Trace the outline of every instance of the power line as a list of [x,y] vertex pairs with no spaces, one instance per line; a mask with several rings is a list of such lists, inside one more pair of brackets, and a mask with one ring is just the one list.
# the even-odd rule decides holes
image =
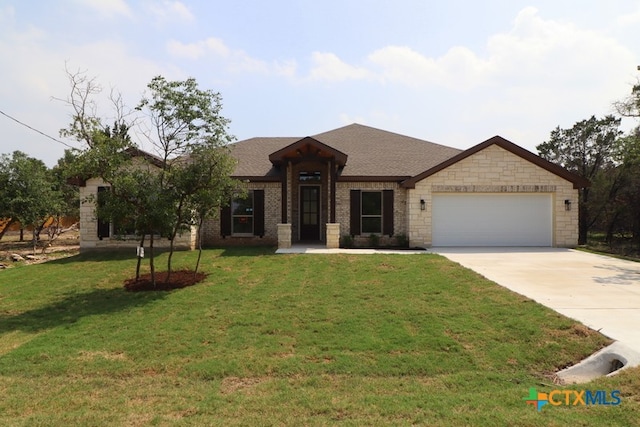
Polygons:
[[29,129],[34,131],[54,141],[64,145],[69,148],[74,149],[76,148],[72,146],[47,134],[37,129],[36,129],[29,125],[19,120],[0,110],[0,114],[1,114],[10,119],[28,128]]

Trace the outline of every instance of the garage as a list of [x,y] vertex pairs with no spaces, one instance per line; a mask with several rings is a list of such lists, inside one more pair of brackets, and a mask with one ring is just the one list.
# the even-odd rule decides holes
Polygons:
[[454,194],[434,194],[432,198],[432,246],[525,246],[548,247],[553,245],[553,233],[552,198],[551,194],[529,193],[481,194],[458,193]]

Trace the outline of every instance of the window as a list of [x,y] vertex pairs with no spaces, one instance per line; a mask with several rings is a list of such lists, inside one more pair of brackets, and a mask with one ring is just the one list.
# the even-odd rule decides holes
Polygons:
[[[107,219],[98,217],[97,220],[97,234],[99,239],[108,238],[110,237],[110,223]],[[98,210],[104,206],[106,202],[107,192],[110,191],[110,187],[104,186],[99,186],[97,189],[97,200]]]
[[245,198],[237,198],[233,199],[231,207],[232,219],[232,234],[253,234],[254,230],[254,204],[253,191],[249,191]]
[[364,234],[379,233],[385,235],[393,236],[394,231],[394,190],[390,189],[386,189],[381,191],[370,191],[355,189],[350,190],[350,216],[349,229],[352,236]]
[[382,233],[382,192],[378,191],[361,191],[361,214],[362,218],[361,223],[361,234],[372,233]]
[[98,236],[101,241],[104,238],[110,238],[112,234],[116,237],[121,238],[125,236],[132,236],[136,234],[135,221],[135,216],[127,212],[122,212],[118,215],[114,210],[113,206],[121,206],[111,197],[111,187],[107,186],[98,186],[97,200],[98,208],[104,208],[108,201],[110,201],[112,215],[117,216],[117,220],[111,222],[106,218],[97,217],[98,229]]
[[135,222],[135,218],[132,216],[128,216],[121,219],[113,224],[114,234],[122,236],[131,236],[136,234]]
[[299,174],[299,180],[300,182],[321,181],[321,172],[317,171],[312,172],[302,171]]
[[263,237],[265,233],[265,217],[264,213],[265,199],[265,191],[261,189],[249,190],[246,198],[236,198],[232,200],[230,204],[221,208],[220,217],[220,233],[223,238],[234,235],[241,237],[256,236]]

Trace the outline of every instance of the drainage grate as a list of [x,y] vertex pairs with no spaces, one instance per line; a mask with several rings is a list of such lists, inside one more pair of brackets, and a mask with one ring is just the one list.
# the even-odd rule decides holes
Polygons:
[[611,360],[610,365],[610,369],[608,373],[612,373],[624,367],[624,363],[618,359],[615,359],[615,358]]

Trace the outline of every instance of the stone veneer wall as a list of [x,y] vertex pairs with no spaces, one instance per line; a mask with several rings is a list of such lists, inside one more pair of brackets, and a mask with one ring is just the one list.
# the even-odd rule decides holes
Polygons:
[[[430,246],[432,241],[432,193],[437,192],[467,192],[472,191],[480,193],[517,192],[518,186],[527,192],[533,191],[551,193],[553,197],[553,245],[559,247],[573,247],[577,245],[578,233],[578,190],[573,188],[572,183],[496,145],[492,145],[417,183],[415,188],[408,191],[408,207],[409,237],[411,246]],[[572,210],[565,211],[564,199],[572,200]],[[424,199],[428,205],[425,211],[420,211],[420,199]]]
[[[92,201],[86,201],[90,195],[97,196],[98,187],[106,186],[102,179],[97,178],[88,179],[85,186],[79,188],[81,205],[80,206],[80,248],[81,252],[96,250],[114,250],[130,248],[135,248],[139,242],[138,238],[134,236],[115,237],[112,230],[110,238],[99,239],[97,233],[97,227],[98,223],[95,214],[95,203]],[[195,228],[190,231],[177,235],[174,245],[176,249],[186,250],[195,248],[197,236]],[[168,248],[170,242],[166,239],[154,239],[154,248]],[[148,247],[148,237],[145,241],[145,247]]]
[[[340,224],[340,235],[351,235],[350,224],[350,190],[394,190],[394,236],[401,235],[408,236],[407,223],[407,214],[406,210],[407,202],[407,190],[400,187],[398,183],[390,182],[342,182],[338,181],[336,184],[336,222]],[[358,246],[365,246],[369,244],[369,235],[354,236],[354,243]],[[395,237],[381,236],[380,245],[392,245],[396,243]]]
[[203,226],[203,245],[210,246],[251,245],[276,245],[278,240],[277,224],[281,222],[281,183],[248,183],[246,186],[247,190],[259,190],[261,189],[265,191],[265,235],[261,238],[258,236],[244,236],[238,237],[228,236],[223,239],[220,233],[220,223],[219,214],[214,218],[206,220]]

